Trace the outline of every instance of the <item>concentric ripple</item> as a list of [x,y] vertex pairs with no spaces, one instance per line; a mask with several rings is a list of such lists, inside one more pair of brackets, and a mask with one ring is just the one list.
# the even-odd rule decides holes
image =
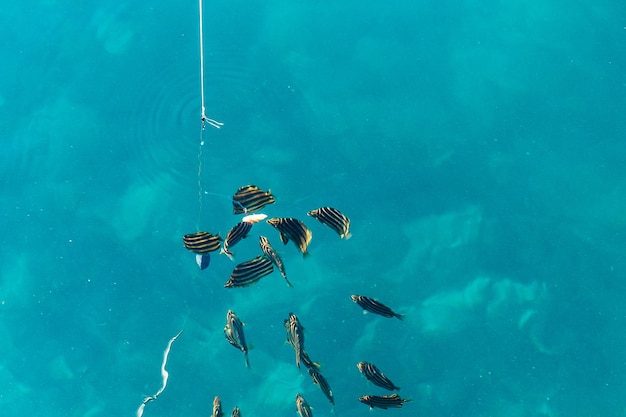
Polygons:
[[[163,65],[152,67],[150,71],[142,74],[141,83],[133,93],[132,103],[126,117],[125,125],[131,126],[124,140],[129,159],[133,159],[139,164],[135,174],[144,182],[152,187],[165,188],[162,192],[179,195],[197,192],[198,152],[201,135],[201,102],[199,64],[191,55],[187,63],[176,59],[167,60]],[[250,91],[254,91],[254,83],[240,54],[222,50],[205,58],[206,115],[226,123],[219,111],[214,112],[221,100],[215,96],[213,86],[219,86],[220,95],[226,92],[244,97]],[[212,160],[211,169],[218,169]],[[169,177],[167,181],[163,181],[164,173]],[[215,128],[207,125],[206,130]],[[206,134],[213,135],[210,130]]]

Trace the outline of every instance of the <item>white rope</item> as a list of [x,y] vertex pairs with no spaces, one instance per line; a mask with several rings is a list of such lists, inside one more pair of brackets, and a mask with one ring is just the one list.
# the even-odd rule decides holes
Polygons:
[[174,337],[170,339],[164,352],[163,362],[161,366],[162,384],[161,388],[153,395],[145,398],[142,403],[139,407],[136,413],[137,417],[142,417],[144,409],[146,404],[151,401],[156,400],[161,393],[165,390],[167,383],[169,375],[168,371],[166,370],[166,366],[168,358],[172,343],[182,334],[183,330],[180,330]]
[[205,122],[218,129],[223,126],[223,123],[207,117],[205,113],[205,106],[204,83],[204,63],[203,40],[203,11],[202,0],[199,0],[199,37],[200,59],[200,73],[201,95],[201,113],[202,129],[204,129]]
[[205,142],[204,136],[205,134],[205,124],[207,123],[213,127],[218,129],[222,127],[223,123],[206,116],[204,84],[204,58],[203,35],[203,9],[202,0],[199,0],[199,44],[200,66],[201,121],[200,136],[198,154],[198,169],[197,173],[198,191],[198,218],[196,222],[196,226],[198,229],[200,222],[202,213],[204,193],[202,185],[203,149]]

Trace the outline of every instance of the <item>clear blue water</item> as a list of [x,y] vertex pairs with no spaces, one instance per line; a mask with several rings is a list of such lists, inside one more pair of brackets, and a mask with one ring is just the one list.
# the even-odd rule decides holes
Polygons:
[[[478,1],[448,2],[226,1],[205,3],[206,114],[226,123],[222,129],[206,129],[200,158],[200,103],[197,2],[191,1],[121,2],[44,0],[0,7],[0,141],[0,240],[0,408],[5,416],[33,415],[87,417],[134,415],[142,400],[161,386],[160,366],[167,341],[183,328],[169,355],[170,380],[163,394],[145,407],[144,416],[209,416],[213,396],[220,395],[227,413],[237,404],[245,417],[295,415],[294,394],[302,392],[318,416],[331,416],[330,405],[307,375],[297,369],[281,322],[293,310],[306,327],[307,351],[319,363],[335,394],[337,417],[369,415],[358,396],[386,392],[366,382],[355,366],[361,359],[377,364],[412,400],[401,410],[375,410],[373,414],[481,417],[626,416],[626,307],[626,216],[626,5],[621,1]],[[245,183],[271,189],[278,201],[266,214],[302,218],[312,230],[311,256],[304,260],[292,244],[280,248],[293,289],[276,272],[249,288],[228,290],[222,287],[235,263],[216,253],[208,270],[200,271],[182,244],[181,235],[203,229],[224,235],[236,222],[229,197]],[[305,215],[308,210],[332,204],[351,217],[353,238],[346,241]],[[228,345],[222,333],[227,309],[233,309],[246,324],[251,368],[246,370],[242,354]],[[375,297],[407,316],[404,321],[362,314],[349,297],[353,292]],[[261,223],[235,249],[237,263],[257,254],[256,236],[262,232],[278,247],[278,234]],[[199,203],[198,179],[205,193]]]

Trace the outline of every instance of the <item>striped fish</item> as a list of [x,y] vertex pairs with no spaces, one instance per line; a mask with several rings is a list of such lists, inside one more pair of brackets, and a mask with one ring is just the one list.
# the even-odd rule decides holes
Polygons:
[[298,318],[294,313],[290,312],[289,314],[289,318],[284,320],[284,324],[286,329],[287,335],[287,341],[291,344],[294,349],[296,357],[296,364],[299,368],[304,350],[304,329],[300,322]]
[[409,399],[403,399],[398,396],[398,394],[394,394],[386,396],[366,395],[359,397],[359,401],[371,407],[369,409],[378,408],[384,409],[393,408],[401,408],[405,402],[412,401]]
[[247,185],[239,188],[232,198],[233,208],[233,214],[248,214],[257,211],[270,204],[275,203],[275,199],[269,190],[267,192],[263,191],[254,185]]
[[208,232],[199,231],[199,232],[184,235],[183,238],[184,247],[194,253],[202,255],[207,254],[210,252],[218,250],[220,247],[222,239],[219,235],[214,235]]
[[269,224],[279,231],[280,238],[283,244],[287,244],[289,240],[292,240],[304,256],[308,255],[307,248],[312,238],[312,234],[305,224],[299,220],[292,218],[272,218],[267,220],[268,225]]
[[292,284],[289,281],[286,274],[284,265],[282,260],[275,250],[271,245],[268,239],[264,236],[260,236],[260,246],[265,256],[269,258],[272,262],[278,269],[280,273],[286,281],[288,286],[292,288]]
[[313,217],[336,232],[343,239],[348,239],[351,237],[350,228],[350,219],[336,209],[331,207],[322,207],[308,212],[307,215]]
[[334,397],[331,389],[327,381],[323,375],[315,368],[309,366],[308,371],[312,378],[314,383],[319,386],[322,391],[334,407]]
[[252,227],[252,223],[243,221],[236,224],[228,233],[224,241],[220,254],[224,254],[232,260],[233,252],[229,249],[247,236]]
[[300,416],[301,417],[313,417],[312,411],[311,408],[306,401],[299,392],[298,394],[297,392],[295,400],[297,411]]
[[312,369],[317,370],[322,366],[318,363],[312,361],[306,350],[302,350],[301,352],[300,359],[302,364],[304,364],[307,369]]
[[358,295],[351,295],[352,300],[360,306],[365,310],[382,316],[387,318],[391,318],[396,317],[401,320],[403,320],[404,315],[396,313],[390,308],[374,299],[369,297]]
[[212,417],[223,417],[223,415],[220,397],[219,396],[215,396],[214,398],[213,405]]
[[240,350],[244,353],[245,357],[245,361],[246,367],[249,367],[248,354],[248,347],[246,343],[245,336],[243,328],[244,324],[236,315],[232,310],[228,310],[226,318],[226,324],[224,328],[224,333],[227,340],[231,345]]
[[225,288],[244,287],[252,285],[259,281],[263,277],[273,272],[273,266],[271,260],[264,256],[257,256],[251,260],[240,263],[234,269],[224,286]]
[[231,417],[241,417],[241,413],[239,408],[236,406],[232,409]]
[[356,364],[359,370],[369,381],[378,386],[392,391],[401,389],[397,386],[377,368],[374,364],[363,361]]

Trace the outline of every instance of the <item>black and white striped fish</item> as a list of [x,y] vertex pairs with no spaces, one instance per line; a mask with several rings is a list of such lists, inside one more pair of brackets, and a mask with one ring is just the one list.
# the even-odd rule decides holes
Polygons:
[[236,214],[251,213],[257,211],[270,204],[275,203],[275,199],[269,190],[267,192],[254,185],[247,185],[239,188],[232,198],[233,208],[233,213]]
[[292,284],[289,281],[287,277],[283,261],[272,246],[267,238],[261,235],[259,239],[260,246],[265,256],[269,258],[272,262],[278,269],[280,273],[286,281],[288,286],[292,288]]
[[401,320],[403,320],[404,315],[396,313],[389,307],[372,298],[364,296],[358,295],[351,295],[352,300],[360,306],[365,310],[372,313],[380,315],[387,318],[391,318],[395,317]]
[[240,350],[244,353],[245,359],[246,367],[249,367],[248,354],[248,347],[246,343],[245,336],[243,328],[244,324],[236,315],[232,310],[228,310],[226,318],[226,324],[224,328],[224,333],[227,340],[231,345]]
[[287,335],[287,340],[292,346],[295,352],[296,358],[296,364],[299,368],[301,362],[303,351],[304,353],[304,329],[300,322],[298,318],[294,313],[290,312],[289,314],[289,318],[284,320],[284,324],[286,329]]
[[297,411],[300,416],[301,417],[313,417],[312,410],[311,408],[306,401],[299,392],[298,394],[297,392],[295,400]]
[[236,406],[232,409],[231,417],[241,417],[241,413],[239,408]]
[[399,395],[395,393],[387,396],[366,395],[359,397],[359,401],[371,407],[369,409],[378,408],[384,409],[393,408],[401,408],[405,402],[412,401],[409,399],[403,399],[399,397]]
[[223,417],[223,415],[220,397],[215,395],[213,403],[212,416],[210,417]]
[[203,255],[219,249],[221,244],[222,238],[218,235],[214,235],[208,232],[201,231],[191,234],[187,234],[183,236],[183,242],[185,247],[192,252],[198,254]]
[[236,224],[228,233],[223,243],[222,249],[220,250],[220,254],[224,254],[232,260],[233,252],[229,249],[247,236],[252,227],[252,223],[243,221]]
[[303,222],[294,218],[272,218],[267,220],[267,223],[271,225],[278,230],[281,241],[286,245],[291,239],[304,256],[308,255],[307,249],[312,237],[312,233]]
[[363,361],[356,364],[359,370],[369,381],[378,386],[392,391],[401,389],[397,386],[377,368],[374,364]]
[[308,367],[308,371],[312,378],[314,383],[319,386],[322,391],[334,407],[334,398],[333,393],[325,377],[320,373],[318,369],[313,367]]
[[303,349],[300,354],[300,359],[302,364],[304,364],[307,369],[311,369],[318,370],[322,366],[318,363],[312,361],[306,350],[307,349]]
[[307,215],[313,217],[336,232],[343,239],[348,239],[351,237],[350,228],[350,219],[336,209],[331,207],[322,207],[308,212]]
[[265,256],[257,256],[251,260],[240,263],[234,269],[224,286],[225,288],[244,287],[252,285],[259,281],[263,277],[273,272],[273,263]]

